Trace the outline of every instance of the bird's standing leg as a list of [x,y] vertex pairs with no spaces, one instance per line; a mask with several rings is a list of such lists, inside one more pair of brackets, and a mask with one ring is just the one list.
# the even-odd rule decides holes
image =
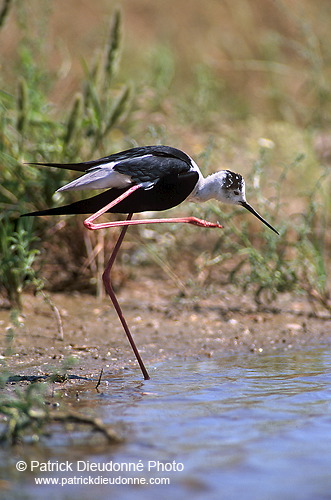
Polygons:
[[156,223],[188,223],[199,226],[206,227],[214,227],[223,228],[220,224],[210,222],[193,217],[157,219],[131,220],[133,214],[129,213],[125,221],[118,221],[96,224],[93,223],[97,218],[109,210],[138,189],[141,188],[141,185],[134,185],[117,198],[89,217],[84,222],[84,226],[91,230],[101,229],[119,226],[123,226],[122,230],[106,267],[102,277],[107,292],[111,299],[130,343],[142,372],[145,380],[151,379],[145,367],[131,334],[111,284],[110,273],[118,252],[123,240],[129,225],[147,224]]
[[[117,241],[109,260],[107,265],[102,276],[103,282],[106,290],[111,299],[115,309],[121,322],[130,343],[140,367],[143,374],[145,380],[150,379],[149,375],[145,367],[134,341],[115,294],[113,290],[110,277],[110,273],[115,260],[125,235],[128,228],[128,226],[124,226]],[[129,214],[126,220],[130,220],[133,214]]]

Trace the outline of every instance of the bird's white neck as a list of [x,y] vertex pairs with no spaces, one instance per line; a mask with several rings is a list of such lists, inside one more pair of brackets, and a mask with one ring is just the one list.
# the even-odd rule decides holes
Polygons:
[[207,201],[211,199],[216,199],[221,202],[230,203],[224,191],[224,183],[225,171],[219,171],[204,178],[202,174],[197,185],[195,192],[193,192],[190,198],[190,201],[197,202],[203,202]]

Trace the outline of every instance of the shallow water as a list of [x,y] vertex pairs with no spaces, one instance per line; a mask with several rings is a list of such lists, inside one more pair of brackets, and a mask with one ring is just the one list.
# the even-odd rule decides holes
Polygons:
[[[102,391],[99,395],[91,385],[79,388],[81,406],[92,406],[106,422],[117,424],[123,422],[126,443],[97,452],[93,447],[93,434],[89,447],[77,449],[67,439],[55,438],[48,449],[33,450],[23,457],[29,469],[31,460],[72,463],[73,472],[22,472],[15,471],[15,462],[22,458],[18,455],[8,457],[3,450],[0,454],[1,476],[15,482],[5,498],[107,498],[144,500],[153,499],[223,499],[264,500],[283,499],[318,500],[331,499],[331,350],[328,346],[312,347],[304,350],[274,354],[227,356],[209,360],[168,361],[151,369],[151,381],[140,381],[140,373],[125,372],[122,378],[103,378]],[[66,482],[90,477],[122,481],[117,485],[71,485],[35,486],[34,481],[36,477],[58,478]],[[137,470],[87,471],[87,462],[114,469],[132,468]],[[169,484],[148,484],[136,486],[124,484],[135,479],[141,481],[171,482]]]

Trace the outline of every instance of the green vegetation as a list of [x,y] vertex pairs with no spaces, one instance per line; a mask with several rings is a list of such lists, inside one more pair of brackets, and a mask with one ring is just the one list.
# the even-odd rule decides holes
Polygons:
[[[249,201],[282,233],[279,238],[238,209],[231,210],[212,203],[202,206],[182,205],[181,212],[219,219],[225,225],[222,232],[208,232],[208,238],[201,239],[194,228],[135,228],[129,231],[131,262],[137,265],[158,265],[177,283],[183,294],[199,294],[217,278],[244,291],[253,291],[257,304],[273,302],[280,292],[302,293],[319,306],[330,309],[328,265],[330,240],[327,230],[330,223],[330,140],[326,132],[331,114],[329,25],[329,4],[324,1],[318,10],[308,2],[302,2],[302,10],[287,10],[286,3],[280,0],[265,8],[263,2],[240,1],[240,9],[228,0],[201,13],[200,3],[195,4],[185,24],[191,22],[197,33],[191,47],[183,41],[177,49],[168,41],[157,40],[148,48],[138,36],[123,46],[121,33],[127,27],[119,11],[113,11],[109,33],[101,48],[81,61],[81,76],[69,98],[54,103],[53,96],[58,74],[47,61],[49,47],[41,42],[50,11],[45,8],[39,12],[40,20],[28,22],[30,9],[22,2],[4,1],[0,16],[1,36],[6,38],[6,24],[17,22],[23,34],[17,47],[17,56],[2,75],[0,98],[0,120],[1,294],[6,295],[12,307],[22,307],[21,294],[26,287],[40,289],[42,277],[47,289],[62,289],[54,277],[65,258],[68,273],[62,287],[66,289],[71,281],[76,287],[93,290],[100,273],[102,248],[112,244],[110,231],[101,235],[87,234],[75,218],[16,222],[21,213],[64,203],[64,197],[54,192],[68,180],[68,173],[62,169],[37,168],[22,163],[37,161],[74,161],[96,157],[138,144],[172,143],[195,157],[205,174],[225,167],[245,174]],[[196,50],[198,42],[205,39],[194,17],[200,11],[202,24],[208,19],[226,19],[224,37],[220,36],[217,22],[210,29],[209,53]],[[192,263],[184,276],[180,274],[182,254]],[[169,15],[160,5],[160,17]],[[72,202],[71,194],[66,194],[65,201]],[[48,239],[47,253],[42,242]]]
[[39,254],[39,250],[33,248],[33,244],[37,238],[33,236],[32,229],[32,222],[28,220],[20,219],[15,230],[14,224],[7,219],[4,219],[0,228],[0,253],[1,257],[0,280],[7,293],[11,306],[18,309],[22,309],[21,296],[24,286],[33,285],[38,291],[42,286],[42,281],[37,278],[37,271],[33,268],[33,264],[37,255]]
[[[281,238],[276,238],[263,227],[263,243],[259,245],[252,241],[251,232],[247,227],[243,227],[238,230],[228,221],[229,227],[225,236],[227,251],[223,260],[234,261],[233,255],[237,256],[236,260],[229,268],[229,281],[242,287],[243,291],[253,290],[257,304],[274,302],[278,293],[287,292],[305,293],[311,299],[330,310],[327,268],[327,215],[325,211],[325,200],[327,199],[329,172],[326,168],[320,179],[301,196],[305,212],[295,214],[289,219],[283,216],[286,211],[281,196],[287,182],[290,169],[287,165],[281,172],[278,179],[273,179],[273,195],[269,197],[275,207],[272,215],[267,212],[267,217],[277,223]],[[260,158],[253,167],[251,181],[254,185],[254,178],[260,185],[261,167],[265,162],[265,152],[262,148]],[[304,157],[300,156],[290,166],[292,171],[299,170]],[[259,208],[264,214],[266,210],[266,200],[260,195],[257,200]],[[231,231],[236,237],[231,237]],[[216,214],[220,210],[216,207]]]
[[[34,35],[27,33],[20,49],[19,67],[20,77],[16,96],[4,90],[0,91],[0,152],[2,184],[0,188],[1,225],[0,268],[1,283],[12,307],[22,308],[21,295],[24,288],[30,285],[40,288],[36,272],[32,267],[39,252],[37,248],[31,221],[17,220],[19,215],[31,209],[41,209],[54,204],[54,192],[64,181],[67,173],[61,170],[38,169],[21,163],[46,158],[56,161],[72,161],[80,157],[102,154],[104,138],[126,113],[131,93],[129,85],[112,86],[118,63],[118,56],[120,45],[120,14],[118,10],[113,16],[111,34],[104,47],[96,57],[91,70],[84,62],[85,77],[82,83],[82,90],[74,98],[71,108],[60,121],[47,101],[50,88],[51,75],[41,69],[36,62],[41,47],[34,47],[29,37]],[[45,224],[40,230],[41,240],[45,237]]]
[[35,440],[38,440],[43,428],[48,418],[47,406],[45,406],[44,393],[46,388],[46,384],[31,384],[25,389],[16,389],[15,393],[9,396],[1,395],[0,406],[0,413],[6,420],[6,424],[0,436],[0,442],[7,442],[14,444],[18,442],[27,434]]
[[[45,382],[40,382],[31,383],[27,386],[23,388],[16,388],[14,392],[10,394],[1,394],[0,399],[0,413],[1,417],[0,439],[0,443],[4,444],[15,445],[24,443],[29,444],[40,442],[45,436],[49,436],[50,432],[50,427],[52,424],[59,423],[64,426],[70,425],[71,432],[74,424],[82,431],[84,428],[88,430],[88,439],[90,439],[90,431],[98,432],[110,443],[118,443],[123,440],[116,431],[111,427],[103,423],[100,419],[79,413],[68,408],[62,411],[57,408],[60,404],[54,401],[54,395],[52,398],[47,397],[47,393],[50,392],[51,383],[57,383],[62,384],[67,380],[62,376],[54,375]],[[82,435],[80,439],[82,443],[86,437]],[[46,400],[51,399],[51,403]],[[19,379],[23,377],[15,377]]]

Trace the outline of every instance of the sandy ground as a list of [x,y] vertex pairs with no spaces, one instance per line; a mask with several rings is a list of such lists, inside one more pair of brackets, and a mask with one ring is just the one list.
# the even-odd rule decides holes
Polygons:
[[[215,290],[206,298],[198,300],[194,298],[178,299],[178,295],[171,283],[147,279],[129,284],[119,293],[118,297],[139,350],[147,368],[169,358],[208,357],[246,352],[254,355],[277,350],[297,349],[302,345],[331,342],[331,315],[314,317],[307,302],[291,296],[282,295],[272,309],[259,310],[249,296],[243,296],[228,289]],[[0,326],[3,333],[1,343],[2,361],[10,373],[20,375],[35,375],[60,372],[74,359],[70,373],[81,376],[97,377],[102,367],[106,373],[114,373],[120,370],[139,368],[112,305],[107,297],[101,300],[89,295],[71,294],[55,294],[50,297],[60,312],[63,323],[64,338],[60,341],[55,315],[42,298],[29,295],[24,296],[24,312],[21,318],[21,326],[11,327],[9,310],[0,310]]]

